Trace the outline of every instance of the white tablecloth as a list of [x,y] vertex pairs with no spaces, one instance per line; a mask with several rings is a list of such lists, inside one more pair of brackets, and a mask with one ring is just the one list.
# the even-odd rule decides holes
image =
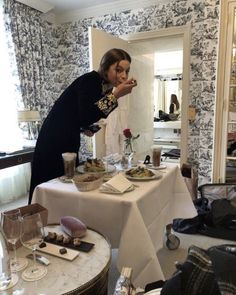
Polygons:
[[78,217],[81,220],[89,227],[96,229],[106,236],[110,241],[113,248],[118,248],[117,266],[120,271],[123,266],[133,267],[132,283],[136,286],[144,286],[148,283],[164,278],[156,253],[163,245],[163,235],[166,225],[172,222],[173,218],[190,218],[196,216],[196,211],[189,193],[180,172],[179,166],[175,166],[162,170],[162,179],[147,181],[136,181],[135,184],[139,186],[133,191],[120,195],[103,194],[97,190],[86,192],[79,192],[73,184],[63,183],[58,180],[54,180],[37,186],[33,195],[33,203],[38,203],[48,209],[48,223],[58,223],[61,217],[67,215]]

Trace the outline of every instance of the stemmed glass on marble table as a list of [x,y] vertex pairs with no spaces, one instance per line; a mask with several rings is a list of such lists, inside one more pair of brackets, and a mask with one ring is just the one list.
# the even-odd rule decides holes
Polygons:
[[1,226],[3,230],[3,232],[8,243],[12,245],[14,252],[14,257],[10,260],[11,271],[14,272],[20,271],[26,267],[29,261],[25,258],[21,258],[17,257],[16,248],[16,244],[20,238],[21,230],[21,213],[19,209],[14,209],[14,210],[3,212],[1,214]]
[[22,274],[22,278],[27,281],[35,281],[40,279],[44,277],[47,273],[47,268],[43,266],[36,263],[36,253],[37,248],[41,243],[43,241],[44,235],[44,231],[42,222],[41,217],[39,213],[36,213],[32,215],[26,215],[22,217],[22,222],[21,241],[24,246],[32,251],[33,257],[33,265],[29,267],[26,268]]

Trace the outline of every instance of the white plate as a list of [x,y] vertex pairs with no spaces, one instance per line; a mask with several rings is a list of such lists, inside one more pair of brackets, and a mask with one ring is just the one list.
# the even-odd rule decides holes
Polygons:
[[125,173],[125,177],[130,180],[135,180],[142,181],[151,180],[158,179],[162,177],[162,175],[156,172],[155,175],[154,175],[150,177],[134,177],[130,176]]
[[159,289],[154,289],[144,294],[147,295],[160,295],[161,293],[161,288],[157,288]]
[[112,194],[116,194],[120,195],[134,190],[135,188],[135,186],[133,185],[129,187],[125,192],[121,193],[122,192],[117,192],[109,190],[106,190],[106,188],[100,187],[99,191],[103,193]]
[[158,170],[166,169],[167,167],[167,166],[162,164],[159,166],[152,166],[152,164],[149,164],[147,165],[149,169]]
[[112,165],[107,165],[107,168],[106,166],[104,171],[92,172],[88,171],[84,171],[84,165],[80,165],[82,166],[79,166],[75,169],[80,173],[111,173],[115,171],[116,169],[116,167]]
[[[78,255],[79,257],[79,252],[78,250],[74,250],[66,247],[65,245],[61,246],[49,243],[46,243],[46,247],[42,248],[37,248],[37,251],[52,255],[57,257],[71,261],[75,259]],[[58,251],[62,248],[66,248],[67,252],[68,253],[62,254]]]
[[66,176],[63,176],[59,177],[59,180],[64,183],[72,183],[72,178],[67,178]]

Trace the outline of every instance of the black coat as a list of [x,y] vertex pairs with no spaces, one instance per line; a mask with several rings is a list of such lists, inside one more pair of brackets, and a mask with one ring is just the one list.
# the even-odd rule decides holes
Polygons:
[[106,118],[107,116],[99,109],[95,103],[104,96],[102,89],[102,79],[98,73],[93,71],[79,77],[64,91],[55,103],[42,125],[37,141],[35,149],[32,167],[32,172],[30,190],[29,203],[31,202],[33,191],[35,187],[39,184],[49,180],[64,175],[64,170],[62,158],[62,153],[67,152],[73,152],[78,153],[80,145],[80,128],[88,126],[93,123],[97,122],[101,118]]

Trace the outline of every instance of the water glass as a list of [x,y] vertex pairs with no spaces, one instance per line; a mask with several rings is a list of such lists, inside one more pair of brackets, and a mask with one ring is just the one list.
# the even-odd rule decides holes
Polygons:
[[19,209],[14,209],[14,210],[3,212],[1,214],[1,226],[3,230],[4,235],[8,243],[11,244],[14,251],[14,257],[11,259],[10,264],[12,272],[16,272],[21,270],[25,268],[28,264],[28,260],[25,258],[21,258],[17,257],[16,249],[16,245],[20,238],[21,228],[21,213]]
[[40,279],[44,277],[47,273],[47,269],[43,266],[36,263],[36,253],[37,248],[43,240],[44,236],[44,231],[42,222],[41,217],[39,213],[36,213],[32,215],[27,215],[22,217],[22,224],[21,241],[24,246],[32,251],[33,257],[33,266],[26,268],[26,269],[22,274],[22,278],[27,281],[35,281]]

